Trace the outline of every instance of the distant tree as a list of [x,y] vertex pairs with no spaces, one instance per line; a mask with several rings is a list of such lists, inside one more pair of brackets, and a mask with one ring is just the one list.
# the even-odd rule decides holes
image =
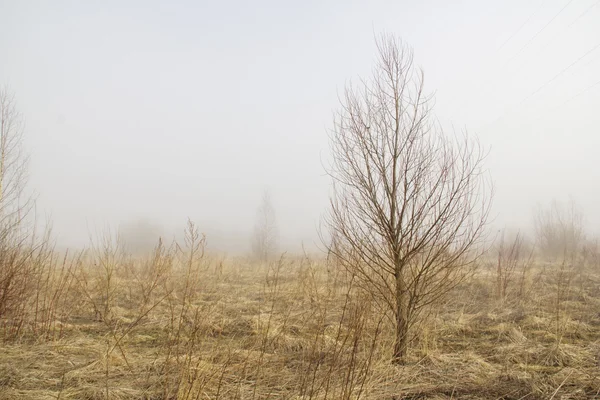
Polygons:
[[553,200],[547,208],[539,206],[534,215],[534,225],[538,243],[538,247],[543,255],[549,259],[554,260],[561,259],[573,262],[575,257],[581,249],[585,236],[583,221],[583,215],[574,201],[571,199],[567,204]]
[[459,283],[481,254],[477,247],[482,241],[490,204],[490,198],[482,164],[484,156],[480,145],[466,137],[456,141],[447,137],[435,124],[430,114],[429,99],[424,95],[423,73],[414,67],[412,51],[395,37],[383,36],[377,41],[378,59],[371,80],[360,80],[359,87],[347,86],[341,101],[341,108],[335,119],[331,137],[332,163],[328,172],[334,181],[334,191],[326,224],[329,229],[329,253],[359,281],[379,303],[391,311],[395,328],[394,363],[404,363],[409,345],[409,334],[423,309],[437,301]]
[[139,219],[122,224],[119,230],[119,235],[123,242],[125,250],[136,255],[148,253],[154,249],[159,241],[163,229],[159,226],[146,219]]
[[278,245],[278,238],[279,234],[277,226],[275,209],[274,209],[269,192],[265,191],[262,197],[261,202],[257,210],[256,219],[252,243],[252,248],[255,258],[263,262],[271,259],[277,251]]

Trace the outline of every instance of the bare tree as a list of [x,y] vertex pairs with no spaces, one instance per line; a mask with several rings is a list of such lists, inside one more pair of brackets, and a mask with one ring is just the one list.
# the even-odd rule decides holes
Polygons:
[[278,247],[278,231],[275,210],[273,206],[269,192],[265,190],[260,205],[257,210],[256,223],[255,223],[252,247],[253,252],[256,258],[261,261],[267,261],[272,258]]
[[479,144],[465,135],[458,139],[448,138],[434,123],[430,110],[430,99],[424,95],[423,72],[414,67],[412,50],[395,37],[383,35],[377,42],[378,58],[371,80],[361,80],[359,87],[348,85],[341,100],[341,109],[336,115],[331,137],[332,163],[328,171],[334,182],[334,193],[326,223],[330,235],[336,239],[328,249],[344,267],[350,270],[379,303],[391,311],[395,328],[394,363],[404,363],[409,345],[409,334],[423,309],[437,301],[459,283],[481,254],[478,248],[482,241],[490,206],[489,185],[482,168],[484,155]]
[[[27,227],[24,222],[33,204],[31,198],[27,197],[24,192],[27,175],[27,158],[22,149],[22,145],[24,125],[21,115],[17,110],[14,96],[4,88],[0,88],[0,319],[24,306],[28,295],[27,291],[32,284],[32,277],[34,265],[31,261],[35,251],[41,249],[40,245],[33,243],[36,239],[35,232],[28,231]],[[43,238],[42,244],[47,240]]]

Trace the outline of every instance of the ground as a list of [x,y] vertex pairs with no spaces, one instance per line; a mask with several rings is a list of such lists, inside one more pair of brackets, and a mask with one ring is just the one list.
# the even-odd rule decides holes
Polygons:
[[48,270],[49,278],[18,318],[4,320],[0,353],[0,398],[5,399],[346,399],[600,399],[600,270],[538,263],[509,283],[505,299],[498,298],[493,263],[483,263],[477,271],[424,316],[415,327],[407,364],[395,366],[390,360],[393,341],[390,321],[369,294],[351,286],[335,266],[317,257],[287,257],[267,263],[254,263],[249,260],[165,250],[145,259],[120,259],[109,252],[57,264]]

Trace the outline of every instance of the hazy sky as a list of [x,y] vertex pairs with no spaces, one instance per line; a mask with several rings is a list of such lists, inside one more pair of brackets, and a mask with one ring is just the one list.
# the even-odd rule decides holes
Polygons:
[[187,217],[202,223],[200,228],[238,234],[251,231],[257,206],[265,187],[271,191],[282,235],[287,241],[314,240],[317,224],[327,205],[329,181],[323,174],[322,160],[327,157],[327,131],[345,83],[359,76],[368,77],[374,60],[374,34],[384,31],[399,35],[414,48],[416,62],[425,69],[427,91],[436,93],[435,111],[443,127],[469,130],[491,149],[487,162],[496,186],[495,211],[497,224],[530,227],[533,205],[573,197],[584,209],[590,228],[600,227],[600,5],[598,0],[496,1],[220,1],[0,1],[0,84],[9,85],[26,120],[26,146],[31,155],[30,184],[39,193],[38,210],[51,216],[61,244],[87,244],[89,230],[141,218],[156,222],[170,232],[183,228]]

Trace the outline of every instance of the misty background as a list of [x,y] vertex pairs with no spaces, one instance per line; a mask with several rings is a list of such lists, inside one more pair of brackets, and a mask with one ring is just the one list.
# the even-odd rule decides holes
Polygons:
[[414,50],[416,63],[424,68],[426,89],[435,96],[434,112],[446,132],[467,130],[490,149],[486,164],[495,183],[493,226],[530,229],[534,206],[573,198],[584,212],[587,231],[598,234],[600,225],[600,112],[600,0],[415,2],[399,1],[210,2],[106,1],[0,1],[0,84],[8,85],[26,122],[25,145],[31,157],[29,187],[37,193],[37,214],[50,217],[60,246],[85,246],[94,231],[121,226],[173,237],[184,229],[188,216],[208,235],[208,247],[231,251],[248,251],[257,210],[264,190],[271,192],[283,248],[315,247],[319,222],[328,205],[330,180],[323,171],[329,157],[327,132],[345,84],[370,74],[376,52],[374,38],[380,31],[400,35]]

